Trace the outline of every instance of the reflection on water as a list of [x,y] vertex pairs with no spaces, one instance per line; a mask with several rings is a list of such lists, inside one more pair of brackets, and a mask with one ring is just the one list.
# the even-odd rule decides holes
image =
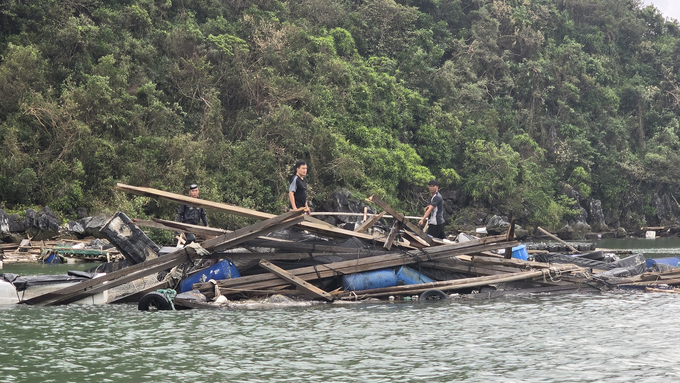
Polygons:
[[[674,339],[677,332],[676,313],[680,312],[680,295],[664,293],[612,292],[595,295],[542,296],[475,301],[458,299],[431,303],[324,304],[308,307],[282,307],[252,310],[239,309],[141,312],[133,305],[30,307],[21,305],[0,306],[0,382],[369,382],[669,382],[676,381],[680,371]],[[680,240],[657,239],[626,242],[648,254],[662,254],[657,249],[680,249]],[[624,249],[623,241],[600,240],[597,247]]]

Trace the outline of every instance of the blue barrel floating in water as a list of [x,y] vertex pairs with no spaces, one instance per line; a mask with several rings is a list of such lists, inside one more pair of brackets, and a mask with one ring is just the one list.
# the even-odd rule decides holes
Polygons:
[[645,261],[647,269],[655,264],[665,264],[673,266],[678,266],[680,262],[680,258],[674,257],[670,257],[666,258],[654,258],[646,259]]
[[182,280],[180,284],[180,292],[192,291],[192,284],[209,281],[210,279],[219,280],[235,278],[241,276],[234,264],[228,260],[223,260],[208,268],[198,272]]
[[344,289],[350,291],[362,290],[396,286],[398,282],[397,276],[393,269],[382,269],[373,271],[346,275],[342,276],[342,284]]
[[58,253],[57,252],[53,252],[45,258],[43,262],[46,264],[61,264],[61,260]]
[[396,272],[398,283],[402,283],[405,285],[409,285],[425,283],[430,283],[434,281],[419,272],[406,266],[403,266]]

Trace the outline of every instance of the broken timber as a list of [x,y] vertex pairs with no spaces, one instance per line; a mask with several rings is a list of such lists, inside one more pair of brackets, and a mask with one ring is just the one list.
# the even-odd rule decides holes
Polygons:
[[[176,266],[186,261],[201,256],[192,247],[187,247],[170,254],[163,256],[110,273],[104,276],[75,284],[66,288],[35,297],[22,302],[34,305],[49,305],[66,304],[112,288]],[[208,251],[216,248],[232,247],[263,234],[296,224],[302,221],[304,210],[298,209],[272,218],[218,237],[209,240],[202,243],[202,247]]]
[[301,290],[309,294],[309,295],[318,297],[328,301],[334,301],[334,296],[318,288],[288,272],[276,266],[265,260],[261,260],[259,263],[261,267],[262,267],[278,276],[282,279],[295,285]]
[[537,227],[537,231],[538,230],[544,234],[557,241],[563,244],[564,245],[573,252],[578,252],[578,250],[564,241],[540,227]]
[[378,221],[387,213],[384,210],[381,214],[373,215],[362,223],[359,227],[358,227],[353,231],[360,233],[364,233]]
[[[275,217],[275,215],[232,205],[205,200],[145,187],[137,187],[119,183],[114,188],[129,193],[149,197],[153,197],[201,208],[222,211],[244,217],[263,220]],[[298,224],[303,229],[327,235],[344,238],[356,237],[370,241],[384,242],[384,239],[374,237],[367,234],[341,229],[309,216],[305,216],[304,221]]]
[[366,200],[379,206],[388,213],[392,215],[397,221],[403,224],[409,229],[415,233],[428,243],[431,247],[434,243],[431,237],[430,237],[419,228],[406,219],[404,215],[398,212],[393,208],[382,200],[375,196],[371,196]]

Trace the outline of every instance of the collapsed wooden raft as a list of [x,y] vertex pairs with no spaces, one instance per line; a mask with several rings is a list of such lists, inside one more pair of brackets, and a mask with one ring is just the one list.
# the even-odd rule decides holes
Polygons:
[[[507,253],[519,243],[514,240],[512,226],[506,235],[492,236],[456,243],[431,239],[398,212],[375,197],[368,199],[385,211],[368,219],[370,225],[388,212],[396,222],[389,236],[377,238],[365,233],[366,222],[355,231],[340,229],[306,216],[302,210],[288,212],[278,216],[147,188],[141,188],[118,184],[118,190],[221,211],[261,220],[256,224],[231,232],[223,229],[184,224],[159,219],[148,221],[123,219],[120,228],[131,227],[130,232],[141,232],[137,226],[144,226],[175,231],[184,230],[209,238],[196,247],[187,247],[167,255],[148,257],[151,246],[129,247],[139,255],[129,257],[140,262],[102,277],[76,284],[68,288],[31,299],[24,303],[40,305],[66,304],[90,295],[164,271],[188,261],[199,259],[228,259],[246,271],[241,277],[211,282],[196,283],[192,287],[210,299],[223,295],[233,299],[269,296],[273,294],[301,295],[325,301],[409,296],[433,289],[449,292],[466,292],[477,291],[491,296],[506,291],[517,291],[517,287],[537,293],[600,290],[589,283],[589,271],[573,265],[559,265],[510,259],[492,252],[503,248]],[[445,276],[435,282],[350,292],[338,287],[338,280],[346,275],[407,266]],[[301,242],[272,237],[268,234],[291,226],[334,238],[335,242]],[[115,302],[135,302],[146,293],[155,289],[174,288],[168,281],[162,281],[149,288],[119,298]],[[398,240],[398,235],[411,238],[408,242]]]

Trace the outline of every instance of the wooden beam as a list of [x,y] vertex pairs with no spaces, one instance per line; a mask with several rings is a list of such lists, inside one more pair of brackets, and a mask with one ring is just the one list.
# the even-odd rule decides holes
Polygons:
[[568,248],[573,252],[578,252],[578,250],[567,243],[556,236],[552,234],[540,227],[537,227],[538,230],[544,234],[555,240],[556,240],[564,245]]
[[388,213],[394,216],[395,219],[405,225],[407,228],[415,233],[423,239],[431,246],[435,243],[431,238],[419,228],[406,219],[403,214],[400,213],[379,198],[375,196],[371,196],[366,200],[379,206]]
[[263,259],[259,263],[260,266],[280,277],[280,278],[297,286],[301,290],[309,294],[314,297],[318,297],[328,301],[333,301],[334,297],[328,293],[284,270]]
[[354,230],[355,232],[364,233],[386,214],[387,213],[383,211],[382,213],[376,215],[372,215],[369,219],[365,220],[361,225]]

